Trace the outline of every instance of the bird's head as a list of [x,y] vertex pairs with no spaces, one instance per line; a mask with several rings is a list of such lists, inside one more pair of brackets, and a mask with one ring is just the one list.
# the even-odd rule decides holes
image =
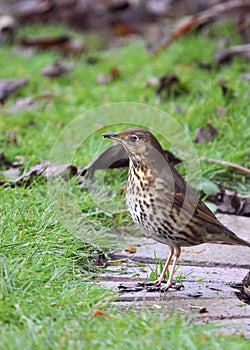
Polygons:
[[160,144],[153,134],[147,130],[142,128],[130,128],[118,133],[111,133],[103,134],[103,138],[108,138],[116,140],[122,143],[131,159],[142,158],[147,157],[150,152],[154,152],[158,151],[160,154],[164,154],[163,150]]

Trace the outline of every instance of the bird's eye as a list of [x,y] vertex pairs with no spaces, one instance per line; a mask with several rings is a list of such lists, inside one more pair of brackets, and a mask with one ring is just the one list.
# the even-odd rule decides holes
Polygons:
[[134,142],[138,140],[138,137],[135,135],[131,135],[129,138],[130,141]]

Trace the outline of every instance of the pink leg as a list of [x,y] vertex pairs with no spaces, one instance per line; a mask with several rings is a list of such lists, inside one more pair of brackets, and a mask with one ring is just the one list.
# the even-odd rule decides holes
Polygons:
[[174,249],[171,245],[170,249],[170,253],[169,254],[166,262],[162,272],[158,279],[153,282],[157,285],[160,285],[162,282],[163,281],[165,280],[166,272],[173,256],[174,254]]
[[181,253],[180,247],[176,246],[175,248],[174,255],[173,263],[170,271],[170,275],[166,285],[161,288],[162,291],[166,291],[173,286],[172,281],[173,283],[173,278],[175,269],[177,264],[177,262]]

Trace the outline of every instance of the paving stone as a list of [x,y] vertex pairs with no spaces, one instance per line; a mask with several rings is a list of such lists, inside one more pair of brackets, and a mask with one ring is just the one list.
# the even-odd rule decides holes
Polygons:
[[[138,288],[138,282],[148,280],[151,272],[155,270],[155,253],[159,260],[165,261],[168,254],[168,247],[145,237],[134,238],[130,237],[127,245],[136,245],[137,249],[136,254],[128,254],[121,250],[114,253],[113,258],[124,260],[120,265],[110,266],[98,277],[102,284],[108,288],[118,291],[123,287],[116,301],[121,307],[133,306],[137,307],[160,308],[164,314],[168,315],[173,311],[192,316],[197,323],[206,322],[216,322],[220,327],[220,331],[226,334],[238,333],[250,338],[250,306],[237,299],[236,289],[231,287],[231,283],[240,283],[250,270],[250,249],[246,247],[236,246],[225,244],[205,244],[193,247],[183,248],[178,269],[175,276],[184,278],[181,282],[185,288],[179,290],[171,289],[167,293],[163,293],[158,290],[148,291],[139,286],[139,290],[134,291],[134,288]],[[225,215],[221,215],[217,217],[238,235],[246,240],[250,241],[250,218]]]

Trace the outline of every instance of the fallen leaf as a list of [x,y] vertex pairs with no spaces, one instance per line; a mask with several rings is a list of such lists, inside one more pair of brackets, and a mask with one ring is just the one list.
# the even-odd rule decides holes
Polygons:
[[5,109],[5,113],[12,114],[12,113],[16,113],[23,110],[34,110],[38,105],[34,98],[32,97],[25,97],[27,98],[23,98],[17,99],[13,105]]
[[217,211],[221,213],[225,213],[229,214],[246,216],[250,216],[250,195],[239,195],[235,190],[225,189],[220,189],[220,190],[217,194],[217,195],[209,197],[209,200],[214,202],[217,206]]
[[27,171],[13,180],[14,181],[9,181],[1,180],[1,185],[8,184],[6,185],[15,186],[28,185],[32,182],[32,178],[42,176],[46,178],[61,176],[66,179],[67,179],[73,176],[77,173],[78,169],[76,166],[69,164],[59,164],[51,163],[53,162],[46,160],[44,160],[39,163],[35,165],[31,166],[30,170]]
[[[44,92],[44,93],[35,97],[36,98],[29,96],[31,97],[20,98],[16,99],[15,103],[9,107],[4,109],[5,113],[11,114],[14,113],[18,113],[19,111],[28,110],[34,110],[34,109],[39,107],[42,101],[46,101],[44,102],[46,103],[52,100],[53,96],[50,92]],[[35,122],[33,121],[29,121],[29,126],[34,126]]]
[[11,181],[15,180],[19,175],[20,177],[20,170],[17,168],[12,167],[7,170],[1,171],[0,172],[4,177]]
[[4,103],[7,98],[12,94],[19,88],[28,84],[29,81],[28,78],[24,77],[23,78],[15,79],[0,79],[0,103]]
[[[117,144],[108,148],[95,158],[86,166],[79,172],[82,177],[88,173],[88,177],[93,177],[95,171],[100,169],[104,170],[109,168],[113,168],[128,167],[129,163],[129,159],[126,151],[121,144]],[[170,151],[164,150],[167,159],[169,160],[172,165],[178,165],[182,161],[174,155]]]
[[94,309],[93,312],[94,316],[107,316],[108,314],[102,310],[98,309]]
[[20,44],[26,47],[37,47],[41,49],[47,49],[53,47],[60,47],[64,45],[66,43],[70,41],[70,36],[68,35],[58,35],[60,36],[42,38],[40,37],[30,36],[22,37],[20,40]]
[[[79,168],[71,164],[56,164],[52,162],[47,160],[43,160],[39,163],[33,166],[27,171],[22,174],[12,181],[1,180],[0,185],[5,185],[16,186],[27,185],[31,183],[33,178],[40,176],[47,178],[61,176],[66,180],[77,174],[78,176],[78,185],[90,187],[94,190],[93,185],[90,179],[93,175],[95,170],[100,169],[114,168],[128,166],[129,163],[127,154],[122,145],[116,145],[107,149],[103,152],[88,165],[84,168]],[[167,156],[170,160],[176,164],[180,162],[180,160],[169,152],[165,151]],[[113,195],[113,191],[105,191],[106,195]],[[82,177],[87,174],[89,175],[85,178]],[[16,143],[16,135],[14,140]],[[1,157],[4,157],[3,153]]]
[[127,167],[129,163],[128,156],[124,148],[121,144],[117,144],[108,148],[90,162],[87,166],[83,168],[80,174],[81,175],[85,175],[88,171],[88,176],[91,177],[93,176],[94,172],[98,169],[116,168],[123,167]]
[[214,53],[214,60],[219,64],[221,64],[230,63],[234,57],[240,57],[244,58],[247,62],[250,62],[250,44],[247,44],[243,45],[233,46],[225,50],[219,50]]
[[250,13],[250,6],[249,1],[235,0],[230,0],[232,1],[227,1],[223,3],[221,1],[217,4],[186,19],[183,24],[183,20],[179,26],[169,36],[169,33],[153,51],[154,56],[159,53],[164,49],[170,45],[173,41],[193,30],[193,29],[210,22],[225,17],[229,17],[236,16],[237,19],[241,15],[243,16]]
[[124,253],[128,253],[133,254],[131,253],[136,253],[137,250],[135,246],[128,246],[130,247],[126,247],[123,251]]
[[74,65],[69,63],[68,64],[60,62],[61,61],[57,60],[51,65],[49,65],[43,68],[41,72],[41,74],[48,77],[53,78],[68,74],[70,72],[74,69]]
[[224,213],[233,214],[237,211],[236,210],[240,205],[237,195],[237,192],[233,190],[229,190],[228,189],[224,190],[221,190],[219,196],[221,198],[221,202],[218,206],[218,212]]
[[188,90],[185,85],[181,82],[177,75],[173,73],[174,74],[169,74],[165,75],[160,78],[159,83],[156,89],[156,94],[160,96],[161,100],[166,100],[167,98],[175,96],[175,97],[179,96],[188,92]]
[[195,143],[199,143],[202,144],[208,141],[210,141],[216,137],[219,133],[217,128],[216,128],[211,125],[209,125],[209,126],[205,128],[201,127],[196,130],[196,133],[194,141]]
[[38,173],[41,172],[45,178],[49,178],[54,177],[61,176],[65,179],[68,179],[77,174],[78,170],[79,169],[75,166],[71,164],[57,164],[50,161],[45,160],[36,166],[32,167],[31,170],[38,170]]

